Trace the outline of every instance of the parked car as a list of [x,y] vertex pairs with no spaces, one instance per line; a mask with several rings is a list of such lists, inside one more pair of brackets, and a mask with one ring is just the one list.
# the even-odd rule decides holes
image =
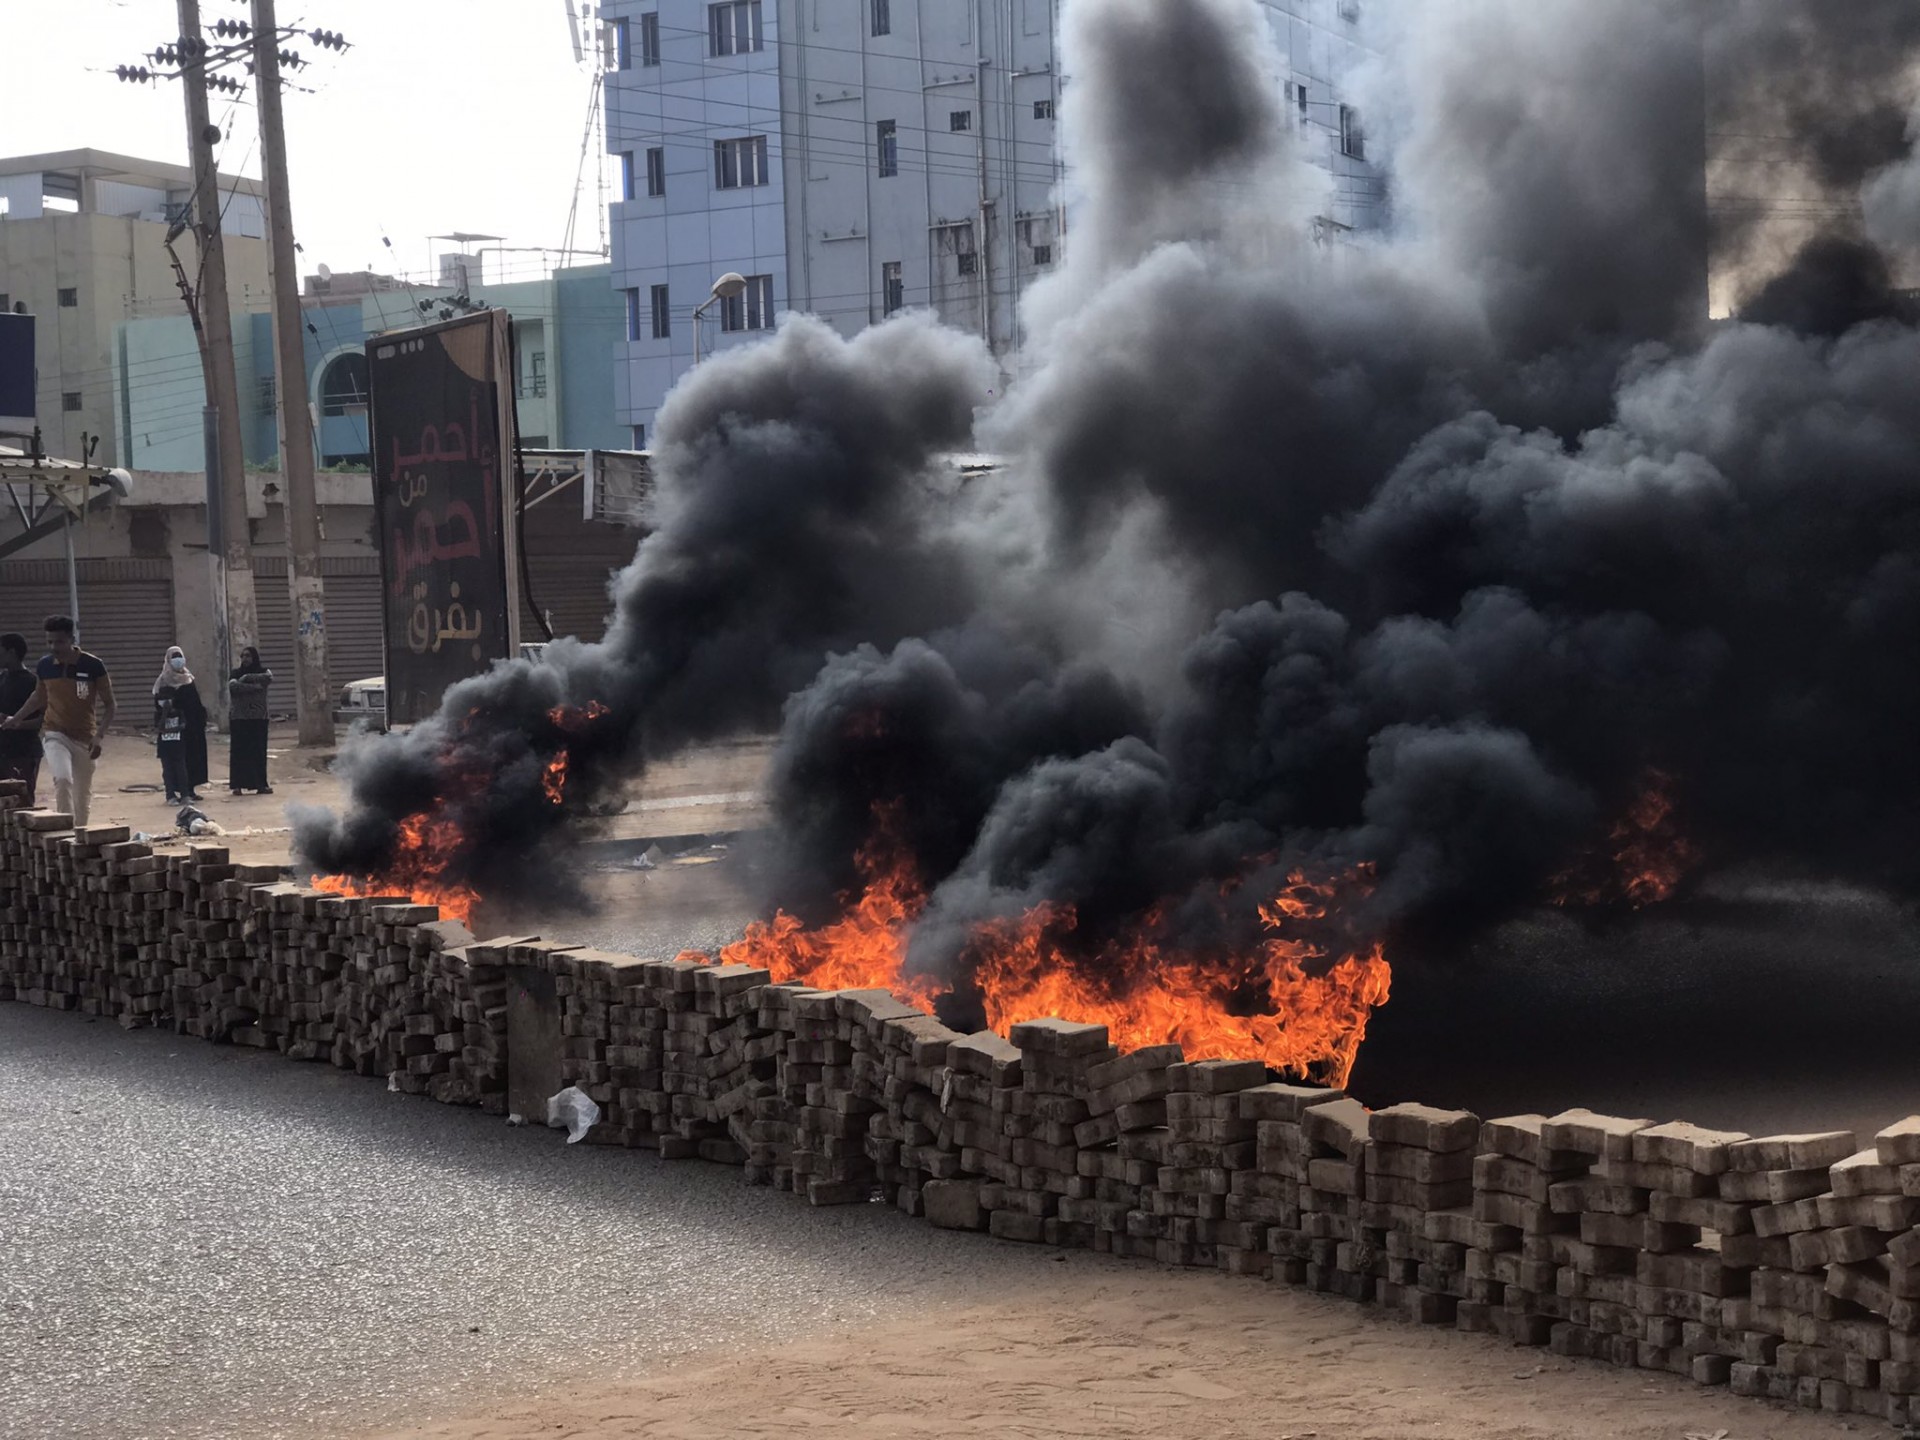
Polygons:
[[334,712],[335,723],[351,723],[364,720],[374,728],[384,729],[386,724],[386,686],[384,676],[376,676],[351,682],[343,688]]
[[[351,682],[343,688],[334,711],[335,723],[352,723],[363,719],[374,728],[384,729],[386,725],[386,682],[383,674]],[[520,647],[520,658],[536,662],[541,660],[547,647],[547,642],[525,642]]]

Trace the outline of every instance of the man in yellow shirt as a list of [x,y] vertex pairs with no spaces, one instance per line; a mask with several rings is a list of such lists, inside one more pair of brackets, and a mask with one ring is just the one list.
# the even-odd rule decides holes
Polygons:
[[[36,689],[16,713],[0,722],[0,729],[18,730],[44,711],[41,742],[53,788],[55,810],[72,816],[76,828],[87,824],[94,764],[102,752],[100,737],[117,712],[105,662],[76,646],[74,620],[65,616],[49,616],[44,624],[49,653],[36,664]],[[101,711],[96,724],[96,707]]]

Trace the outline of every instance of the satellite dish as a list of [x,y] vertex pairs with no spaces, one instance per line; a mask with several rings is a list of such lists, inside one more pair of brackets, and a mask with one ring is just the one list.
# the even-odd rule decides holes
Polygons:
[[320,263],[317,268],[318,277],[323,281],[329,281],[332,277],[332,272],[329,266],[324,263]]

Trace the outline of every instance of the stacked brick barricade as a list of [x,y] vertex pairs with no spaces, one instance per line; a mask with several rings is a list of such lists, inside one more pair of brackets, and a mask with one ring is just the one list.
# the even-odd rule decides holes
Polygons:
[[405,899],[343,899],[286,883],[278,868],[236,865],[213,845],[156,851],[116,828],[73,829],[65,816],[23,809],[18,786],[0,783],[0,997],[332,1063],[440,1101],[506,1112],[508,975],[521,966],[550,973],[561,1011],[564,1077],[603,1107],[589,1141],[739,1166],[748,1182],[791,1191],[816,1205],[884,1201],[941,1227],[1259,1277],[1375,1304],[1403,1317],[1836,1412],[1920,1421],[1920,1116],[1890,1128],[1863,1149],[1849,1133],[1759,1137],[1575,1111],[1493,1119],[1410,1104],[1374,1110],[1336,1092],[1275,1081],[1258,1061],[1186,1061],[1173,1045],[1119,1053],[1102,1027],[1038,1018],[1000,1035],[958,1033],[882,991],[818,992],[747,967],[626,957],[531,937],[485,941]]

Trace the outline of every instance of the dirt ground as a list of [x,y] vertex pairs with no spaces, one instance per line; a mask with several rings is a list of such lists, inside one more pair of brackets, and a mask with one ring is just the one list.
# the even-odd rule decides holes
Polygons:
[[891,1440],[895,1437],[1161,1437],[1165,1440],[1560,1440],[1829,1440],[1845,1432],[1892,1433],[1870,1418],[1808,1414],[1651,1374],[1574,1361],[1480,1337],[1394,1322],[1350,1304],[1252,1281],[1143,1268],[1123,1279],[1079,1256],[1057,1265],[1035,1251],[1035,1288],[987,1308],[956,1309],[874,1329],[852,1328],[779,1347],[695,1358],[646,1376],[569,1385],[531,1382],[529,1396],[410,1429],[375,1432],[358,1440],[601,1440],[640,1436],[692,1440],[765,1435]]

